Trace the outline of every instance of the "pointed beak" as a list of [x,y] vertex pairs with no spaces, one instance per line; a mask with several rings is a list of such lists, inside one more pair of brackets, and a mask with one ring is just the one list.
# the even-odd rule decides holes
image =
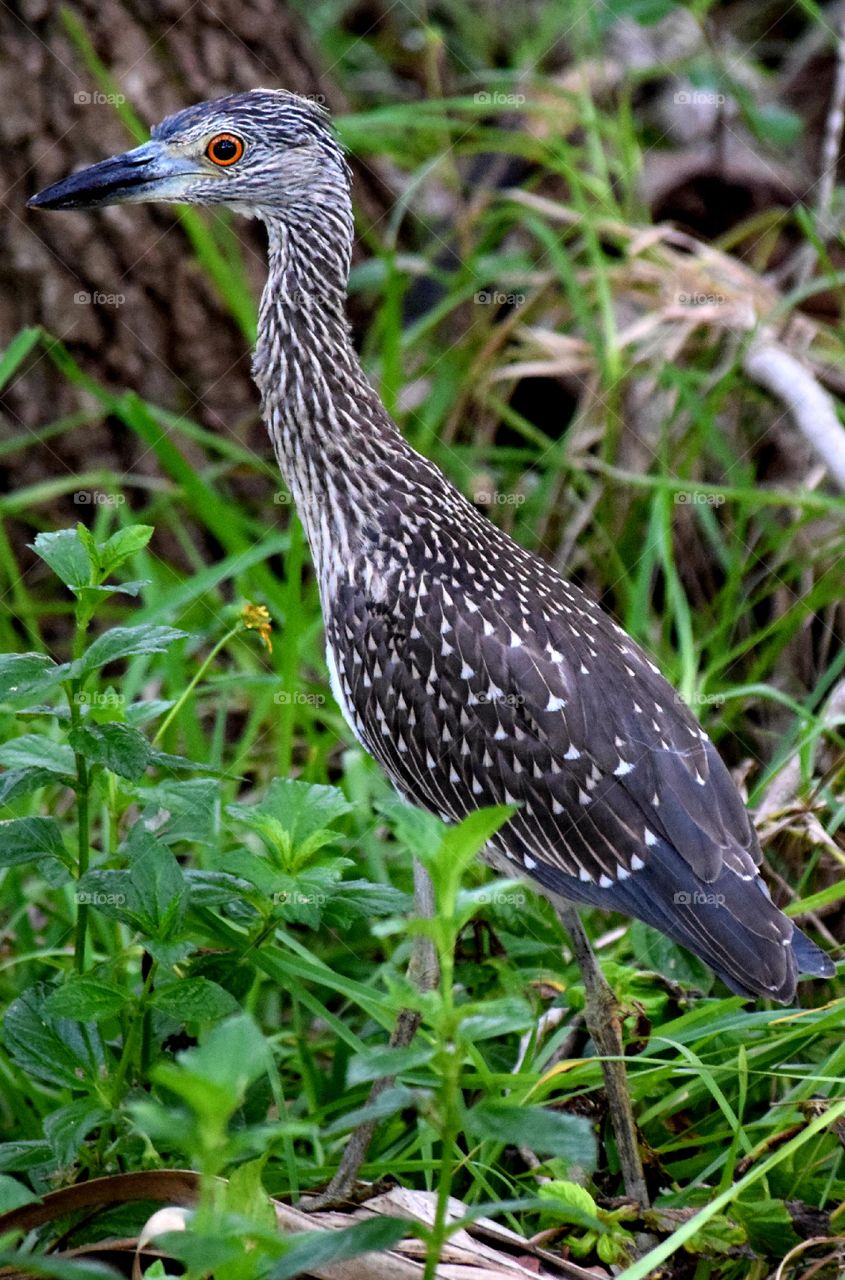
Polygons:
[[174,154],[163,143],[154,139],[128,152],[105,160],[71,175],[28,199],[28,207],[52,210],[91,209],[114,204],[153,201],[182,201],[197,179],[209,177],[200,168],[196,160]]

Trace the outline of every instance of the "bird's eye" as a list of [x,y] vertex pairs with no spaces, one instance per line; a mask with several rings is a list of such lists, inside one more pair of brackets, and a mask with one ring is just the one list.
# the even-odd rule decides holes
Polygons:
[[241,158],[244,152],[244,142],[237,136],[230,133],[220,133],[212,138],[207,145],[205,154],[216,165],[224,167],[234,164]]

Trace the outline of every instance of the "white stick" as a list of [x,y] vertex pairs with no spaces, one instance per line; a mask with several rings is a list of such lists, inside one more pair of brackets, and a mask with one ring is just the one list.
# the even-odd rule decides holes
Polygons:
[[825,464],[831,477],[840,489],[845,490],[845,432],[839,420],[834,399],[818,382],[813,375],[800,361],[772,339],[764,336],[747,350],[743,364],[746,375],[777,398],[790,412],[799,430]]

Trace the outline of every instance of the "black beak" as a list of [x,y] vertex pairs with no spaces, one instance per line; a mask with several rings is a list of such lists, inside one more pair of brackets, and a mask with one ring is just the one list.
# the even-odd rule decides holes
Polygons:
[[195,180],[199,176],[196,163],[168,153],[160,142],[152,140],[129,152],[104,160],[55,183],[29,199],[27,207],[52,210],[92,209],[113,204],[157,200],[184,200],[189,178]]

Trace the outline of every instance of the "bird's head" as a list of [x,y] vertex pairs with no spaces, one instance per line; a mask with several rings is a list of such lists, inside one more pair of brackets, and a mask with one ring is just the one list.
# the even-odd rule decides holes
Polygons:
[[346,162],[323,109],[310,100],[279,90],[257,89],[192,106],[169,117],[153,129],[151,139],[131,151],[106,159],[55,183],[30,199],[30,207],[63,210],[88,209],[116,204],[158,201],[227,206],[247,214],[270,217],[292,206],[324,203],[333,196],[347,197],[349,180]]

